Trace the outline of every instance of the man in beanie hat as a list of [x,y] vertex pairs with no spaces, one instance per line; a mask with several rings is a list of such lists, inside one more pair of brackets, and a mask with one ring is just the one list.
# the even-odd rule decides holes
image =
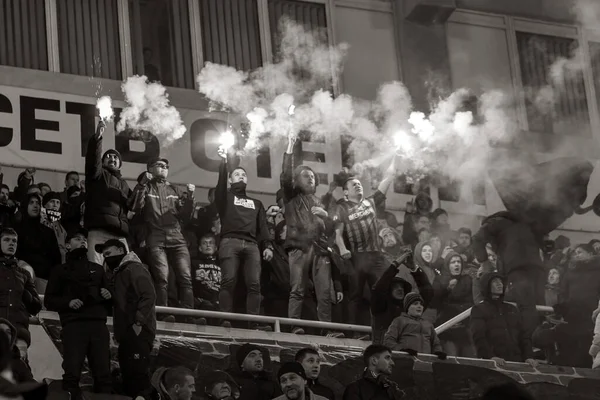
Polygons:
[[284,394],[274,399],[275,400],[327,400],[327,398],[314,394],[309,388],[307,378],[303,366],[297,362],[289,362],[282,365],[278,372],[278,381]]
[[257,345],[246,343],[237,350],[235,356],[239,368],[233,368],[228,372],[240,387],[240,395],[239,400],[271,400],[281,394],[279,387],[276,383],[271,380],[265,369],[265,365],[263,357],[263,349]]
[[88,238],[89,243],[88,254],[89,261],[102,265],[104,261],[102,255],[94,251],[95,246],[105,242],[110,239],[117,239],[122,241],[127,248],[127,237],[129,233],[128,209],[128,201],[131,191],[125,179],[121,176],[122,158],[119,152],[113,149],[109,149],[102,156],[103,133],[106,125],[104,121],[100,120],[95,134],[89,138],[85,161],[86,190],[85,199],[84,226],[89,231]]
[[[280,181],[283,194],[287,232],[285,247],[289,254],[290,274],[290,284],[291,288],[288,309],[288,318],[301,319],[303,304],[311,274],[316,296],[318,319],[325,322],[332,322],[332,305],[333,301],[342,301],[342,296],[336,299],[332,299],[332,265],[331,250],[328,240],[334,233],[335,221],[329,215],[319,198],[314,194],[319,184],[318,177],[310,167],[302,165],[294,167],[294,149],[298,139],[295,135],[290,135],[287,148],[283,158],[283,163]],[[300,327],[294,327],[292,332],[296,334],[303,334],[304,330]],[[328,332],[333,336],[339,337],[344,335],[336,332]]]
[[109,290],[104,268],[98,264],[88,261],[87,232],[82,229],[68,234],[66,246],[68,251],[66,263],[53,269],[46,290],[44,302],[48,311],[58,311],[62,327],[61,335],[63,346],[63,389],[71,393],[71,400],[83,399],[79,385],[84,361],[86,357],[94,380],[94,392],[99,393],[111,393],[112,383],[110,372],[110,336],[106,324],[112,296]]
[[393,321],[385,335],[384,340],[384,345],[394,350],[404,351],[412,355],[419,353],[428,354],[435,354],[442,360],[446,359],[446,355],[443,350],[432,323],[422,318],[425,307],[423,298],[417,293],[411,292],[404,296],[404,313]]
[[[168,306],[169,271],[172,270],[177,289],[179,303],[182,308],[193,308],[194,302],[192,287],[190,254],[183,233],[183,226],[191,217],[193,206],[194,184],[188,184],[186,196],[166,180],[168,175],[169,164],[167,159],[158,157],[147,163],[147,171],[135,188],[129,201],[130,209],[135,212],[143,214],[146,227],[146,235],[147,259],[156,289],[156,306]],[[174,316],[168,315],[163,320],[170,322],[175,322]]]
[[61,257],[63,264],[66,260],[66,256],[67,250],[65,245],[66,243],[67,232],[61,222],[61,199],[59,193],[50,191],[43,196],[42,205],[42,213],[41,222],[54,231],[59,247],[61,253]]
[[239,397],[240,390],[236,382],[230,375],[223,371],[219,370],[215,370],[209,374],[209,375],[204,381],[204,395],[206,400],[233,400]]
[[52,268],[61,264],[62,258],[57,240],[54,231],[43,224],[41,219],[42,199],[38,194],[32,193],[27,196],[22,219],[15,227],[18,237],[17,258],[26,262],[32,267],[35,272],[36,284],[37,291],[42,294],[44,293]]

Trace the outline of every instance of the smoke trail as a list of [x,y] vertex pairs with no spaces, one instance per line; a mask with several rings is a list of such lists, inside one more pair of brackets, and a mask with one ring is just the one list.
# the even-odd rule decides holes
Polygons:
[[186,130],[179,113],[174,107],[169,104],[168,95],[165,87],[155,82],[149,83],[146,76],[138,76],[137,75],[128,78],[121,86],[127,105],[120,114],[120,120],[117,126],[117,131],[123,131],[128,128],[136,132],[142,132],[146,131],[155,135],[162,145],[168,145],[172,143],[183,136]]

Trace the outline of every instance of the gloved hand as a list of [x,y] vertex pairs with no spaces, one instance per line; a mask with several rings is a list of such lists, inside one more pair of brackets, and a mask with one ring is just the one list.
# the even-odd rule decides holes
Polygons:
[[418,352],[412,349],[408,349],[409,348],[405,349],[402,349],[399,351],[407,353],[412,356],[417,356],[418,354]]
[[447,355],[446,353],[442,351],[439,351],[434,353],[440,360],[445,360],[447,359]]

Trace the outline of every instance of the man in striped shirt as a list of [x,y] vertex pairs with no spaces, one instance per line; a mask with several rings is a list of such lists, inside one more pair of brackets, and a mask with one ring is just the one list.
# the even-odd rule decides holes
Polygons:
[[[349,275],[349,289],[350,293],[349,310],[356,310],[362,296],[365,283],[368,283],[370,289],[387,268],[379,240],[379,234],[380,228],[377,215],[385,210],[386,193],[393,179],[393,169],[380,183],[377,190],[369,197],[365,198],[362,184],[358,178],[351,177],[346,180],[343,186],[345,198],[338,206],[336,218],[336,243],[343,258],[352,260],[353,269]],[[349,312],[350,324],[356,323],[356,312]]]

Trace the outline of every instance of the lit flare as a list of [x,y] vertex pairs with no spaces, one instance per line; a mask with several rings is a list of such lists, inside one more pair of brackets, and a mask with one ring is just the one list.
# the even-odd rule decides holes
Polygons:
[[235,137],[231,131],[229,130],[228,130],[220,134],[219,142],[221,147],[226,150],[232,147],[235,143]]
[[108,96],[103,96],[97,100],[96,108],[98,109],[99,115],[102,120],[107,121],[112,120],[114,113],[112,107],[112,99]]

